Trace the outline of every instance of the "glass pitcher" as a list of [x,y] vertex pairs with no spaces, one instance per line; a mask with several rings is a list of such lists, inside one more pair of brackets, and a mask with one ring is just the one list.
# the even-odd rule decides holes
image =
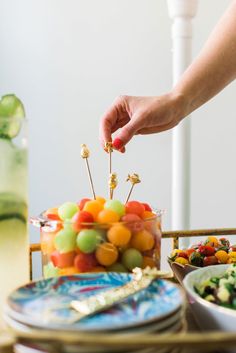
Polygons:
[[27,187],[28,183],[27,150],[27,121],[25,118],[1,117],[0,122],[0,329],[3,324],[2,315],[5,300],[10,291],[23,284],[29,280],[29,245],[27,221],[28,215],[28,192]]

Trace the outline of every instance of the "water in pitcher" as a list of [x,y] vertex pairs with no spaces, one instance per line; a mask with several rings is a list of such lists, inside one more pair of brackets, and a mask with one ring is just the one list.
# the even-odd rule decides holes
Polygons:
[[4,118],[0,116],[0,328],[4,325],[2,317],[4,303],[8,294],[17,287],[29,281],[29,253],[28,249],[29,245],[28,235],[27,218],[28,203],[27,196],[27,150],[25,128],[26,123],[25,119],[12,117],[10,118]]

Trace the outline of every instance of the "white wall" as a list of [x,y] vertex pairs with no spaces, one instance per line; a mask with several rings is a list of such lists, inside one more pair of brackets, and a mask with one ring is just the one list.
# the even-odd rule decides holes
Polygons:
[[[92,152],[90,162],[97,193],[103,196],[107,191],[107,157],[100,147],[98,139],[98,126],[101,115],[118,94],[157,95],[168,91],[171,86],[171,52],[170,21],[168,17],[166,1],[162,0],[31,0],[0,0],[0,94],[13,91],[24,101],[30,123],[30,215],[37,215],[41,210],[68,200],[76,200],[90,194],[85,168],[80,156],[80,143],[87,143]],[[234,158],[236,149],[235,128],[235,82],[224,91],[224,92],[194,114],[192,118],[192,183],[191,222],[192,228],[235,226],[235,211],[236,171]],[[167,210],[164,220],[164,229],[170,228],[171,208],[171,132],[166,132],[159,135],[137,137],[129,144],[126,155],[114,154],[114,165],[119,176],[120,186],[115,195],[123,200],[129,187],[124,181],[128,172],[139,172],[143,182],[135,189],[134,197],[151,203],[156,206]],[[215,23],[231,1],[199,0],[199,8],[197,17],[194,23],[194,56],[198,53]],[[31,229],[31,240],[38,241],[38,231]],[[168,251],[165,243],[163,254],[164,260]],[[37,260],[36,275],[40,271]]]

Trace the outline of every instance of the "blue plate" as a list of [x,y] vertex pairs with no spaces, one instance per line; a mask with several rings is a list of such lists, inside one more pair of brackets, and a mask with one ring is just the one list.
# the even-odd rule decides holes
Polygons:
[[75,317],[76,313],[70,306],[71,300],[80,300],[105,290],[120,286],[132,280],[132,274],[114,273],[93,273],[91,274],[85,274],[46,279],[33,282],[17,289],[8,297],[7,310],[10,316],[19,321],[26,324],[47,329],[58,329],[78,331],[90,331],[115,330],[142,325],[155,321],[163,320],[181,308],[183,301],[183,296],[180,288],[170,282],[163,280],[156,280],[146,289],[139,292],[122,303],[117,305],[110,309],[71,324]]

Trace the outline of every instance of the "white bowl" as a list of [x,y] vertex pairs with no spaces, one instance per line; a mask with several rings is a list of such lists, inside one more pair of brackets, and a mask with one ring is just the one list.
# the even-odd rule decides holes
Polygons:
[[200,327],[204,329],[211,330],[231,331],[236,332],[236,310],[223,307],[213,303],[209,302],[198,295],[194,290],[194,286],[199,284],[206,280],[210,279],[211,277],[220,276],[224,274],[226,270],[230,265],[214,265],[198,269],[186,275],[183,281],[183,284],[187,292],[194,315]]

